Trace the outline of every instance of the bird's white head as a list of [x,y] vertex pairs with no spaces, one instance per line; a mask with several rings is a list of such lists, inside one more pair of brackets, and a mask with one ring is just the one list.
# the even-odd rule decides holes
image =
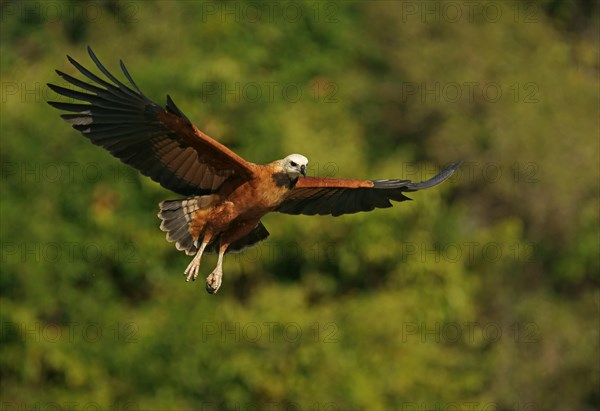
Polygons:
[[281,160],[281,166],[286,174],[292,179],[298,178],[300,174],[306,177],[306,172],[308,160],[305,156],[298,154],[291,154]]

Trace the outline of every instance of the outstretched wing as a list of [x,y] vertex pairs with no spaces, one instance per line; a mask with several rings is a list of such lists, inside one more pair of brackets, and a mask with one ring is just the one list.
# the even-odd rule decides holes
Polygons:
[[460,165],[460,163],[454,163],[429,180],[416,183],[409,180],[362,180],[306,177],[299,179],[295,187],[284,201],[274,210],[285,214],[324,215],[331,215],[336,216],[364,211],[370,211],[376,208],[387,208],[392,206],[389,200],[398,201],[411,200],[402,193],[416,191],[436,186],[450,177]]
[[52,106],[71,113],[60,116],[95,144],[105,148],[118,158],[168,189],[182,195],[200,195],[212,193],[227,184],[231,184],[233,188],[252,176],[251,164],[224,146],[198,130],[176,106],[168,95],[165,109],[158,105],[143,94],[131,77],[122,61],[120,67],[133,89],[122,83],[107,70],[88,46],[88,53],[97,67],[106,77],[108,81],[97,76],[67,55],[70,63],[89,80],[82,81],[58,70],[57,74],[72,85],[88,92],[83,92],[51,84],[47,84],[54,92],[79,102],[47,102]]

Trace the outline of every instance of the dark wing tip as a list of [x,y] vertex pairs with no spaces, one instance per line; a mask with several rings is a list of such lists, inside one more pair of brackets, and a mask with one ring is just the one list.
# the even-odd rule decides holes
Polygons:
[[453,163],[452,163],[448,166],[442,171],[451,170],[453,174],[464,162],[462,159],[461,161],[460,161]]
[[[53,107],[58,108],[59,108],[58,106],[62,103],[57,101],[51,101],[49,100],[45,102]],[[49,83],[47,83],[47,86],[53,86]]]
[[411,182],[406,185],[406,191],[415,191],[430,188],[439,185],[453,175],[460,166],[462,165],[463,161],[452,163],[435,176],[428,180],[416,183]]
[[66,56],[68,60],[71,64],[76,65],[77,61],[69,55],[66,55]]
[[182,118],[187,121],[188,124],[192,124],[188,117],[178,108],[170,96],[170,95],[167,94],[167,103],[166,107],[168,111]]

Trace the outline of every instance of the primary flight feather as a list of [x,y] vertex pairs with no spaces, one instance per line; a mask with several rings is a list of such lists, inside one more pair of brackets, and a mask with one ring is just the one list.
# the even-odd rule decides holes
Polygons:
[[124,84],[111,74],[88,47],[89,56],[108,80],[102,79],[68,56],[69,61],[88,81],[83,81],[57,70],[57,74],[69,83],[83,90],[79,91],[51,84],[47,85],[56,93],[87,104],[49,101],[52,106],[69,113],[60,116],[95,144],[104,147],[113,155],[166,188],[188,198],[161,202],[158,216],[162,220],[160,229],[167,232],[167,241],[175,242],[177,249],[195,256],[184,272],[187,281],[197,279],[202,253],[215,250],[218,254],[217,266],[207,278],[205,287],[209,293],[215,293],[221,285],[223,255],[229,251],[240,251],[267,238],[270,234],[259,220],[269,212],[276,211],[289,214],[320,215],[339,215],[390,207],[390,201],[408,200],[404,193],[432,187],[442,183],[455,172],[459,164],[452,164],[431,179],[417,183],[407,180],[365,180],[306,177],[308,158],[296,153],[266,165],[249,162],[202,132],[190,122],[168,95],[166,107],[160,106],[145,96],[133,80],[122,61],[120,67],[130,86]]

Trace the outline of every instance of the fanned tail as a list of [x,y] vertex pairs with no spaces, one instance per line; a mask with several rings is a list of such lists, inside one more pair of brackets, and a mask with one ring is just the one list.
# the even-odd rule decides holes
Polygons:
[[[162,221],[160,226],[161,230],[166,232],[166,239],[170,242],[175,242],[176,250],[185,251],[187,255],[195,255],[199,247],[198,241],[203,234],[209,211],[211,207],[217,199],[217,195],[193,196],[186,199],[162,201],[159,205],[160,210],[158,216]],[[255,245],[268,237],[269,233],[260,221],[255,228],[247,235],[231,243],[226,252],[238,252]],[[218,236],[206,246],[205,252],[217,252],[219,241]]]
[[203,217],[208,215],[209,208],[216,199],[216,195],[208,195],[204,196],[198,196],[185,199],[164,201],[159,204],[160,209],[158,216],[162,221],[160,227],[161,230],[167,232],[166,239],[170,242],[175,242],[176,248],[181,251],[185,251],[187,255],[194,255],[198,249],[197,241],[204,228],[206,221]]

